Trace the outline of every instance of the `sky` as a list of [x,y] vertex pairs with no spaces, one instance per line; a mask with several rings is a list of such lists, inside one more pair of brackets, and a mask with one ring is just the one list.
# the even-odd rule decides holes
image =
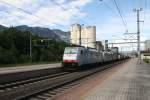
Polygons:
[[118,6],[123,17],[124,21],[126,24],[125,26],[117,10],[115,5],[114,0],[0,0],[0,24],[6,26],[15,26],[22,25],[46,27],[53,29],[57,28],[61,29],[65,31],[69,31],[72,24],[77,23],[84,24],[84,26],[93,25],[95,25],[97,29],[97,40],[103,40],[107,39],[115,42],[116,40],[114,39],[120,39],[125,37],[124,33],[128,30],[129,33],[133,33],[137,32],[136,19],[136,13],[132,10],[135,9],[143,8],[143,11],[140,12],[140,17],[141,21],[145,21],[140,23],[141,35],[141,40],[143,41],[147,39],[150,39],[150,27],[149,29],[150,23],[150,7],[147,5],[150,5],[150,1],[148,0],[116,0]]

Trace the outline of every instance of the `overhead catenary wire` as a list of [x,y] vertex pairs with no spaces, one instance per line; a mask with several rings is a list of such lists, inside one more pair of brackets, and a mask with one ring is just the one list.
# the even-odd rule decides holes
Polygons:
[[[121,17],[121,19],[126,31],[128,32],[127,23],[127,22],[121,13],[121,11],[116,1],[116,0],[114,2],[120,17]],[[114,13],[117,13],[113,10],[112,9],[104,0],[99,0],[100,2],[104,2],[103,3],[108,9]]]
[[[29,11],[28,11],[24,9],[11,4],[5,1],[1,0],[0,2],[7,5],[17,9],[29,15],[35,16],[33,17],[40,19],[38,21],[34,22],[35,23],[39,23],[39,21],[40,20],[45,22],[49,22],[49,20],[37,15],[35,15]],[[59,26],[63,26],[62,25],[55,23],[51,23]],[[41,23],[39,24],[41,24],[45,26],[46,25],[47,27],[47,24],[43,23],[45,24]]]
[[[0,2],[7,5],[17,9],[29,15],[31,15],[39,19],[39,16],[34,15],[30,12],[16,6],[2,0]],[[9,13],[8,10],[7,13]],[[5,12],[6,12],[6,11],[5,10]],[[40,17],[40,19],[41,19],[41,18]]]
[[[56,2],[54,1],[56,0],[51,0],[53,3],[54,4],[61,8],[62,10],[66,11],[69,10],[63,7],[63,6]],[[70,12],[73,16],[81,20],[83,23],[88,24],[87,22],[86,22],[82,19],[76,15],[75,15],[71,12]]]
[[116,0],[113,0],[114,3],[118,12],[120,17],[121,17],[122,22],[126,30],[127,31],[128,31],[127,24],[127,23],[123,16],[122,15],[121,11],[118,5]]
[[144,20],[143,26],[144,28],[146,18],[146,14],[147,6],[147,0],[144,0],[144,8],[145,8],[144,12],[144,16],[143,20]]
[[109,6],[111,5],[109,5],[103,0],[98,0],[101,2],[113,13],[114,13],[116,12],[112,9],[113,8]]
[[[112,0],[112,1],[115,5],[119,14],[119,15],[121,18],[123,24],[125,28],[127,33],[128,33],[127,21],[125,19],[126,16],[125,16],[121,10],[121,9],[117,1],[116,0]],[[103,1],[104,5],[110,10],[108,11],[113,11],[114,12],[109,5],[111,3],[107,4],[105,0],[100,0],[98,1]],[[124,38],[120,39],[123,40],[127,41],[127,39],[126,38],[122,39]],[[116,13],[116,12],[115,11],[115,13]]]

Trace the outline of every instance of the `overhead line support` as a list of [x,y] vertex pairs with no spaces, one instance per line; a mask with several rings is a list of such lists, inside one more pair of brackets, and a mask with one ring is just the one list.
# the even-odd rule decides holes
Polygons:
[[138,47],[137,45],[138,57],[140,61],[141,59],[140,46],[140,22],[144,22],[145,21],[141,21],[140,18],[140,11],[144,10],[141,8],[139,9],[134,9],[134,10],[137,14],[137,39]]

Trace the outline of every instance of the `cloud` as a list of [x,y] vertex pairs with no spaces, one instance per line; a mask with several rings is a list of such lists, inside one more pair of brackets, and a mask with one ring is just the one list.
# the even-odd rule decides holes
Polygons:
[[[79,17],[75,19],[82,18],[83,18],[87,15],[86,14],[85,12],[81,12],[81,8],[85,6],[87,4],[91,2],[91,0],[56,0],[58,1],[52,0],[8,0],[6,1],[2,0],[0,3],[0,13],[4,13],[0,15],[1,21],[0,19],[0,24],[7,25],[5,26],[16,25],[20,25],[24,24],[32,26],[44,26],[46,27],[58,25],[68,25],[72,24],[71,20],[75,18],[75,16],[77,16]],[[7,3],[9,4],[11,5],[7,5]],[[26,10],[24,11],[26,12],[22,11],[23,10]],[[21,8],[22,10],[19,10]],[[5,2],[2,2],[3,1]]]

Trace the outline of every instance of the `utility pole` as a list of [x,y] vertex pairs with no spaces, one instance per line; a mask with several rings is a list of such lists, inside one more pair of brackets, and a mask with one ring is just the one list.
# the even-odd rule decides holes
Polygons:
[[81,26],[80,24],[79,31],[79,44],[81,47]]
[[142,21],[140,21],[140,11],[144,10],[141,8],[139,9],[134,9],[134,10],[137,14],[137,39],[138,47],[137,45],[138,56],[139,60],[141,60],[140,47],[140,22],[144,22]]
[[31,32],[29,32],[30,38],[30,61],[32,61],[32,36]]

